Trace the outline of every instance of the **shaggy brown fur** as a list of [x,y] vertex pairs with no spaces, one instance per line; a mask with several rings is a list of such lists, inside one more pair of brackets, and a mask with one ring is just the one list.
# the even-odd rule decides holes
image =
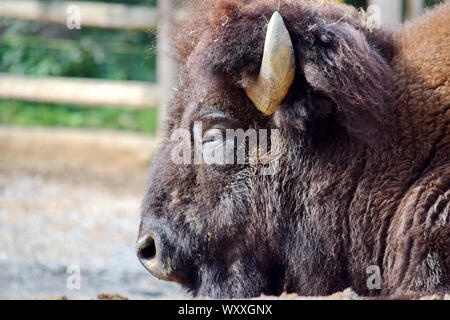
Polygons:
[[[150,233],[155,237],[157,257],[172,277],[194,293],[218,298],[247,297],[294,292],[304,295],[325,295],[351,287],[360,295],[409,296],[450,293],[450,83],[450,3],[442,4],[418,20],[395,31],[369,30],[353,7],[313,1],[218,0],[194,2],[185,22],[175,29],[174,44],[180,69],[180,81],[169,108],[166,136],[154,165],[143,207],[141,236]],[[238,128],[280,128],[283,142],[280,170],[276,176],[259,176],[257,167],[250,165],[238,166],[176,165],[170,162],[170,153],[175,143],[168,139],[176,127],[192,130],[194,120],[203,120],[205,131],[217,127]],[[250,102],[244,90],[255,79],[261,64],[267,22],[277,8],[282,15],[293,42],[297,63],[296,78],[287,98],[272,117],[263,117]],[[369,290],[367,286],[367,266],[380,266],[383,282],[380,290]]]

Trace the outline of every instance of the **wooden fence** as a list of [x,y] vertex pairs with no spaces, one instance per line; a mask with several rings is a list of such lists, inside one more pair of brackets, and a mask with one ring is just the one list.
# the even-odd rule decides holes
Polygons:
[[95,27],[109,29],[156,31],[158,35],[157,64],[157,84],[135,81],[119,81],[76,78],[19,76],[0,73],[0,98],[53,103],[65,103],[86,106],[99,106],[104,105],[134,108],[159,107],[166,103],[166,98],[170,95],[175,77],[175,67],[167,56],[168,21],[174,17],[175,9],[171,0],[160,0],[156,8],[97,2],[91,2],[73,1],[45,2],[37,0],[1,0],[0,5],[0,17],[4,17],[29,21],[39,21],[67,25],[69,6],[76,6],[80,14],[81,27]]
[[136,109],[159,106],[161,103],[161,91],[159,87],[145,82],[131,81],[116,81],[59,77],[44,77],[20,76],[0,73],[0,97],[9,99],[42,102],[75,104],[85,106],[100,106],[104,105],[121,107],[125,106]]
[[[172,0],[159,0],[157,8],[97,2],[91,2],[73,1],[45,2],[37,0],[1,0],[0,5],[0,17],[4,17],[32,21],[43,21],[52,23],[67,24],[69,6],[75,6],[79,9],[81,16],[81,27],[92,27],[133,30],[156,30],[158,34],[157,65],[157,84],[153,85],[145,82],[124,82],[74,78],[36,77],[14,76],[0,73],[0,98],[5,98],[54,103],[67,103],[86,106],[108,105],[115,106],[127,106],[133,108],[141,108],[164,105],[172,89],[176,73],[175,67],[165,53],[167,52],[168,21],[176,16],[176,11]],[[403,0],[368,0],[368,5],[376,5],[380,8],[382,24],[393,24],[401,22],[403,10]],[[423,9],[424,0],[405,0],[406,16],[410,18],[419,15]]]
[[66,2],[44,2],[33,0],[2,0],[0,3],[0,16],[30,21],[41,21],[66,25],[67,17],[67,10],[69,6],[75,6],[80,10],[82,17],[82,26],[91,27],[133,30],[153,30],[157,28],[158,24],[158,10],[155,8],[150,8],[142,6],[130,6],[119,4],[114,4],[76,1]]

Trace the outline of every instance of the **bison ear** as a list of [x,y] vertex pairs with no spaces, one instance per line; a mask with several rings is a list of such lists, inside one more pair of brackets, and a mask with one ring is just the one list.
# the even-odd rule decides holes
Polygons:
[[314,90],[324,94],[336,104],[341,124],[351,133],[363,138],[372,139],[375,132],[380,132],[387,120],[387,106],[389,105],[391,85],[391,70],[388,64],[375,48],[368,43],[364,34],[347,23],[327,24],[323,23],[313,30],[314,45],[308,47],[302,66],[306,80]]
[[257,109],[267,116],[272,115],[280,105],[286,96],[294,80],[296,67],[295,62],[295,55],[292,42],[288,31],[280,14],[276,11],[270,20],[267,31],[265,42],[263,58],[259,74],[257,78],[246,90],[247,95],[252,101]]

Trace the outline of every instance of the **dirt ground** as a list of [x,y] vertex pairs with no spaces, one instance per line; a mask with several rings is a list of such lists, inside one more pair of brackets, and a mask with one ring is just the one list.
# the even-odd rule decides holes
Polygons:
[[[123,299],[177,299],[190,298],[179,286],[158,280],[147,273],[137,260],[134,251],[140,217],[139,209],[150,163],[158,142],[146,136],[114,132],[53,129],[23,129],[0,126],[0,299]],[[350,289],[322,299],[361,299]],[[79,269],[81,273],[80,290],[70,287],[73,271]],[[280,299],[311,299],[294,295],[283,295]]]
[[[156,146],[154,139],[134,134],[53,129],[23,129],[0,126],[0,299],[46,299],[64,295],[71,299],[95,299],[100,293],[121,295],[133,299],[159,299],[188,297],[178,286],[158,280],[145,271],[134,254],[134,246],[139,224],[139,209],[150,162]],[[78,267],[81,273],[80,289],[69,288],[75,274]]]

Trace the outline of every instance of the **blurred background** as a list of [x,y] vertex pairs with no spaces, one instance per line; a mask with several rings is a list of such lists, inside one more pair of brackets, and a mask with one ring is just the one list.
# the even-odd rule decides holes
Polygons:
[[[71,299],[95,299],[100,293],[118,294],[135,299],[162,299],[188,297],[178,286],[157,280],[146,272],[135,257],[134,245],[139,223],[139,209],[148,169],[158,140],[158,125],[164,115],[164,106],[177,73],[167,55],[167,23],[181,11],[180,2],[172,0],[117,0],[98,2],[86,0],[75,2],[36,0],[0,0],[0,299],[47,299],[65,296]],[[348,0],[350,4],[365,9],[374,4],[381,8],[381,24],[393,25],[420,15],[426,7],[442,1],[434,0]]]

